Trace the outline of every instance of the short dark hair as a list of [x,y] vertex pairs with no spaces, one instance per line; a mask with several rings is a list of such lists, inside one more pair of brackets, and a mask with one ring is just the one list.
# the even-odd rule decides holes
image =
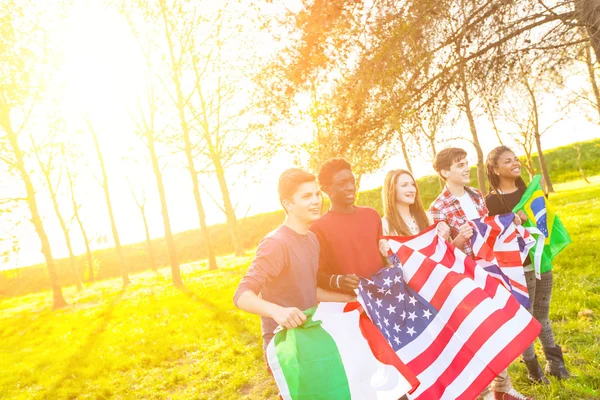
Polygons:
[[331,158],[323,163],[319,171],[318,175],[318,179],[321,190],[324,190],[324,187],[331,185],[333,180],[333,176],[338,172],[347,169],[352,170],[351,166],[345,159],[341,158]]
[[278,189],[279,199],[283,208],[283,200],[290,200],[300,185],[304,183],[317,181],[315,175],[298,168],[291,168],[286,170],[280,175],[278,183]]
[[451,147],[441,150],[436,156],[433,162],[433,166],[435,170],[441,178],[445,180],[441,173],[442,170],[450,170],[451,165],[467,156],[467,152],[460,148]]

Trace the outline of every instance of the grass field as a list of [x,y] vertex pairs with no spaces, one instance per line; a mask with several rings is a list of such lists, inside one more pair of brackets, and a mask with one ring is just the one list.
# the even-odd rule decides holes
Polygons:
[[[252,399],[275,398],[276,389],[265,369],[261,351],[259,318],[234,310],[232,303],[233,291],[251,259],[245,258],[221,258],[222,269],[216,272],[205,271],[202,263],[191,263],[181,267],[187,290],[179,290],[170,285],[169,269],[132,275],[132,284],[123,292],[119,278],[90,284],[81,294],[71,287],[65,289],[65,295],[71,306],[58,311],[50,311],[51,294],[47,291],[0,301],[0,399]],[[600,399],[600,215],[600,176],[595,176],[590,185],[577,181],[557,186],[558,193],[551,198],[573,240],[573,244],[558,256],[555,263],[555,282],[551,311],[557,341],[563,346],[568,367],[576,377],[562,383],[555,380],[547,388],[528,385],[524,365],[515,361],[510,369],[516,388],[539,399]]]

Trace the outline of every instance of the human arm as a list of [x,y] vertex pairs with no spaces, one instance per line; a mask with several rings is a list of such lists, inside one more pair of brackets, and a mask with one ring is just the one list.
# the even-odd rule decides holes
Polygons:
[[456,237],[453,239],[452,244],[456,247],[462,250],[466,242],[473,236],[474,232],[472,227],[469,223],[465,223],[459,227],[459,231]]
[[445,240],[449,240],[450,236],[450,228],[446,222],[442,221],[437,224],[436,229],[436,233],[440,236]]
[[247,312],[265,317],[271,318],[276,321],[279,325],[283,326],[288,329],[291,329],[302,325],[306,319],[306,315],[300,310],[294,307],[282,307],[273,303],[261,299],[257,294],[250,290],[245,290],[237,299],[236,306],[242,310]]
[[293,307],[282,307],[259,297],[265,286],[279,276],[286,263],[286,258],[283,246],[280,241],[272,237],[268,237],[260,241],[256,254],[247,271],[237,288],[233,300],[235,305],[242,310],[254,314],[274,319],[279,324],[287,328],[292,328],[300,325],[306,318],[301,310]]
[[356,301],[356,294],[350,294],[330,291],[317,287],[317,302],[347,302]]
[[359,277],[353,274],[332,274],[328,273],[320,268],[317,274],[317,281],[320,288],[337,290],[352,291],[358,287]]

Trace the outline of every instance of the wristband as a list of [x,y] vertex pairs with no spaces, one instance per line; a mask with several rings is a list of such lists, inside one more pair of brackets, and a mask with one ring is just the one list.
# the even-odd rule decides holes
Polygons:
[[338,289],[341,289],[340,284],[339,286],[339,281],[340,275],[337,275],[336,280],[336,285]]
[[333,288],[332,283],[332,278],[336,275],[331,275],[330,277],[329,284],[330,288]]

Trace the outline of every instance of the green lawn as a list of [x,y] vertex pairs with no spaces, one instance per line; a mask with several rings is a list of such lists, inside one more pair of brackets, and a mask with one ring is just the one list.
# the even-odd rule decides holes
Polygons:
[[[220,264],[226,266],[217,272],[206,271],[201,263],[192,263],[181,267],[187,290],[181,291],[171,286],[167,267],[156,274],[149,272],[132,275],[132,284],[123,292],[119,278],[90,284],[81,295],[72,287],[65,288],[65,296],[71,305],[64,310],[50,311],[51,295],[47,292],[1,300],[0,308],[0,398],[5,399],[212,399],[275,398],[276,390],[262,360],[259,319],[234,309],[232,302],[233,291],[252,257],[240,258],[223,257]],[[539,399],[600,399],[600,256],[598,252],[600,236],[600,177],[593,177],[591,186],[578,181],[557,186],[558,193],[550,197],[575,242],[556,258],[555,283],[551,312],[557,339],[564,349],[568,366],[576,377],[563,383],[553,380],[549,387],[537,387],[527,384],[524,365],[516,362],[509,369],[518,389]]]

